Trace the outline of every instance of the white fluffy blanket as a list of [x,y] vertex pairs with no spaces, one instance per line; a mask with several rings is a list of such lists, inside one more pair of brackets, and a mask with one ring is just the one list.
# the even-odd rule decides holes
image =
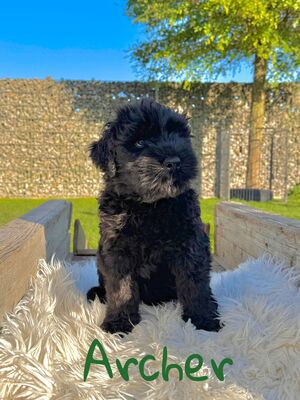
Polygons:
[[[28,293],[11,314],[5,317],[0,338],[0,399],[114,399],[227,400],[248,399],[291,400],[300,398],[300,311],[299,270],[285,268],[267,258],[246,262],[234,271],[213,274],[211,286],[218,301],[224,327],[220,332],[216,333],[195,330],[191,322],[185,323],[181,320],[179,306],[171,303],[158,307],[141,306],[142,322],[125,338],[105,333],[99,328],[106,308],[97,301],[91,305],[87,304],[83,293],[97,282],[94,262],[83,265],[64,266],[57,262],[48,265],[42,261],[40,265],[40,270]],[[188,356],[193,353],[202,354],[204,365],[198,375],[208,375],[208,380],[201,382],[191,381],[185,374],[183,380],[179,381],[177,371],[171,371],[169,382],[160,377],[149,383],[141,377],[137,365],[129,366],[129,381],[125,381],[119,374],[115,362],[116,358],[124,362],[131,356],[140,361],[145,354],[154,355],[156,360],[146,364],[145,372],[149,374],[161,370],[162,346],[168,346],[168,362],[183,364]],[[95,337],[104,347],[113,370],[113,378],[109,378],[104,365],[92,365],[87,380],[83,381],[83,371],[88,350]],[[211,358],[219,364],[224,357],[231,357],[234,365],[224,365],[225,381],[219,381],[211,367]],[[99,350],[95,357],[101,357]]]

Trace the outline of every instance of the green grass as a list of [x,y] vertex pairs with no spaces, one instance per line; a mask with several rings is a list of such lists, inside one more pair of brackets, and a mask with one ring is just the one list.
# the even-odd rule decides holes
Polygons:
[[[73,234],[74,219],[80,219],[82,225],[85,232],[91,248],[96,248],[99,239],[98,226],[98,207],[96,199],[92,198],[77,198],[73,199],[67,199],[73,206],[71,230],[71,234]],[[300,220],[300,186],[296,186],[291,193],[286,204],[278,200],[274,200],[269,202],[243,202],[246,204],[273,213]],[[0,226],[15,218],[19,217],[33,208],[50,199],[0,199]],[[203,222],[210,223],[211,227],[210,234],[212,249],[214,245],[214,209],[216,204],[222,200],[213,198],[211,199],[201,199],[200,203]]]
[[210,237],[211,249],[214,249],[214,213],[215,205],[222,200],[216,198],[212,198],[210,199],[202,199],[200,200],[201,214],[202,221],[205,223],[209,223],[210,225]]
[[[96,198],[70,198],[66,200],[72,203],[71,241],[71,245],[72,247],[74,220],[79,218],[82,225],[91,248],[96,248],[99,239],[98,216],[98,206]],[[33,208],[38,206],[46,201],[50,200],[50,198],[43,199],[0,199],[0,225],[3,225],[13,219],[17,218],[31,210]]]
[[279,200],[275,200],[268,202],[242,202],[244,203],[263,210],[268,212],[299,220],[300,220],[300,185],[296,185],[290,193],[288,197],[288,201],[289,202],[285,203]]

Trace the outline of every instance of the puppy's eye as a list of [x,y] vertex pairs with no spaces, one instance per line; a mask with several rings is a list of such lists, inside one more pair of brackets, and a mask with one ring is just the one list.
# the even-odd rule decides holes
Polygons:
[[135,147],[139,148],[143,148],[144,146],[144,141],[142,140],[140,140],[135,143]]

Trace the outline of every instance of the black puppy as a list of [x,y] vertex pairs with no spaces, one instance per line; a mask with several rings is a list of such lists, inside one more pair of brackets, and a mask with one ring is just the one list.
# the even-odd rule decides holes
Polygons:
[[105,186],[99,201],[101,238],[99,245],[97,260],[100,286],[91,289],[88,294],[88,299],[93,300],[97,294],[101,301],[107,302],[107,312],[102,327],[106,332],[128,332],[140,321],[139,306],[140,301],[152,304],[178,299],[182,305],[184,321],[190,319],[197,329],[218,330],[217,305],[210,290],[210,260],[209,239],[203,230],[197,196],[189,186],[197,171],[197,161],[191,145],[190,129],[186,118],[159,104],[148,100],[143,100],[138,103],[128,105],[120,109],[114,121],[107,124],[100,140],[92,143],[90,147],[90,155],[95,165],[104,172]]

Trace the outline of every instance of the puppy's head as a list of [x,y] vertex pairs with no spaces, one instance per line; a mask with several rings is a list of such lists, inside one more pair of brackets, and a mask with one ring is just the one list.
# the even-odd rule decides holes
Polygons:
[[92,143],[90,147],[90,155],[93,161],[105,174],[106,182],[118,193],[130,197],[137,198],[141,201],[151,203],[163,198],[175,197],[188,189],[190,181],[197,175],[197,162],[196,157],[192,149],[189,124],[185,117],[155,102],[148,100],[143,100],[138,103],[127,105],[119,110],[115,120],[107,124],[100,140]]

